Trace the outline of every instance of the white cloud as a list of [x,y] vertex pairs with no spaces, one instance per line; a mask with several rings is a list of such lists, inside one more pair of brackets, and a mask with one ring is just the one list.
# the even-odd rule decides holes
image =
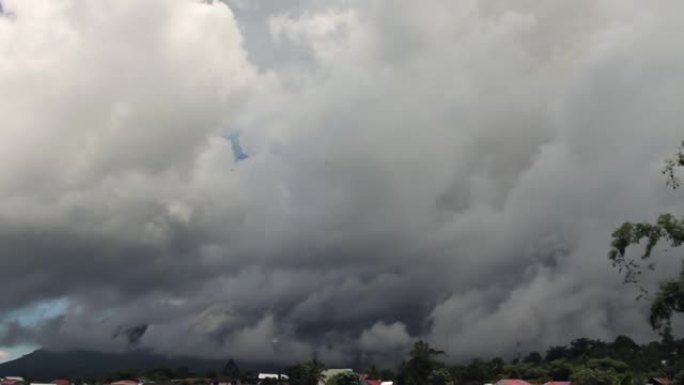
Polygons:
[[[377,347],[397,348],[425,337],[454,356],[510,353],[520,338],[537,348],[587,334],[607,339],[620,332],[650,338],[642,304],[632,302],[634,293],[623,289],[605,256],[612,225],[629,218],[646,219],[656,212],[681,208],[679,196],[664,189],[657,170],[680,138],[684,52],[676,39],[683,27],[680,1],[666,1],[656,8],[634,1],[579,1],[570,5],[531,1],[334,1],[279,4],[232,2],[236,13],[221,2],[179,1],[4,1],[13,18],[0,17],[0,117],[0,229],[4,266],[0,274],[15,295],[0,299],[0,308],[14,311],[51,298],[69,298],[69,310],[36,328],[11,327],[4,340],[33,342],[50,346],[120,349],[127,341],[110,339],[114,329],[150,324],[140,344],[160,351],[219,356],[228,351],[252,360],[266,360],[276,354],[272,339],[277,337],[298,360],[317,354],[340,363],[359,352],[377,354]],[[235,165],[225,133],[238,131],[249,159]]]

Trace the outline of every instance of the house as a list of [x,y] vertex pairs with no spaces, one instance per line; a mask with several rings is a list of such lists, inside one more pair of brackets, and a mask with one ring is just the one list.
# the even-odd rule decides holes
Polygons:
[[71,385],[71,381],[67,379],[56,379],[54,380],[53,380],[49,383],[56,385]]
[[7,376],[9,377],[4,377],[0,378],[0,385],[18,385],[26,383],[22,377],[17,377]]
[[284,380],[289,380],[288,376],[284,374],[268,373],[259,373],[257,377],[259,381],[261,381],[266,379],[270,379],[279,380],[277,379]]
[[135,380],[118,380],[120,381],[113,382],[109,385],[139,385],[139,381]]
[[259,373],[257,376],[257,384],[262,384],[278,382],[279,383],[283,382],[287,383],[289,381],[289,377],[287,375],[280,373],[279,374],[273,373]]
[[493,385],[531,385],[531,384],[524,380],[520,379],[502,379],[497,382]]
[[355,372],[351,369],[346,368],[342,369],[330,369],[324,370],[321,374],[322,379],[318,381],[318,385],[326,385],[329,379],[330,379],[336,375],[349,372],[349,373],[353,373]]
[[672,380],[666,377],[653,377],[655,378],[650,378],[647,382],[647,384],[652,385],[671,385],[672,381]]

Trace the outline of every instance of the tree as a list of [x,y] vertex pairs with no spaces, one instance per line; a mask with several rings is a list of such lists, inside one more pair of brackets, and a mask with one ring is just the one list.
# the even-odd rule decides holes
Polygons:
[[376,379],[381,378],[380,372],[379,371],[375,364],[371,364],[371,366],[366,370],[364,372],[370,380],[371,379]]
[[545,361],[550,362],[560,359],[567,358],[567,348],[564,346],[553,346],[548,349],[546,353],[545,360]]
[[396,374],[393,370],[389,369],[381,369],[379,373],[379,378],[383,380],[384,381],[394,381],[396,378]]
[[231,359],[224,365],[223,370],[223,375],[233,382],[237,381],[240,377],[240,371],[236,363],[235,363],[233,359]]
[[614,385],[617,383],[618,379],[617,373],[611,370],[606,370],[587,368],[580,368],[571,376],[571,380],[574,385]]
[[639,347],[633,340],[626,336],[622,335],[616,337],[612,345],[612,349],[622,352],[633,352],[637,351]]
[[569,380],[573,373],[572,367],[564,360],[555,360],[550,363],[549,374],[553,381],[569,381]]
[[241,382],[248,384],[256,384],[258,381],[258,373],[252,370],[247,370],[242,374],[241,378]]
[[483,374],[483,378],[485,381],[492,382],[498,379],[502,372],[505,365],[505,361],[500,357],[496,357],[489,362]]
[[315,358],[311,360],[311,361],[294,366],[286,370],[286,372],[290,379],[290,383],[294,385],[317,385],[319,380],[323,380],[322,373],[325,369],[324,365]]
[[444,352],[431,348],[427,342],[421,341],[417,341],[412,347],[409,360],[402,365],[401,372],[401,377],[406,385],[416,385],[423,384],[433,371],[435,369],[444,365],[434,358],[444,354]]
[[[487,369],[485,364],[479,359],[474,359],[465,367],[461,375],[461,381],[468,383],[482,383],[488,380],[487,375]],[[503,370],[504,365],[503,364],[499,370]]]
[[[659,215],[654,223],[644,222],[637,223],[625,222],[613,232],[609,257],[613,264],[624,276],[625,283],[637,283],[642,271],[642,262],[649,260],[656,245],[662,241],[674,248],[680,246],[684,241],[684,221],[669,213]],[[661,283],[651,307],[650,322],[653,329],[662,331],[669,327],[671,318],[674,312],[684,312],[684,266],[678,277]],[[682,185],[676,174],[676,170],[684,166],[684,141],[675,155],[666,160],[662,173],[667,177],[667,185],[675,190]],[[627,257],[626,252],[630,246],[637,245],[643,241],[647,242],[639,261]],[[650,262],[647,267],[653,270],[654,264]],[[645,288],[640,287],[643,293]]]
[[588,360],[586,364],[588,368],[606,371],[613,371],[617,373],[625,373],[629,369],[629,365],[621,361],[608,357],[604,357],[602,358],[593,358]]
[[361,381],[359,375],[356,373],[350,371],[346,372],[339,373],[335,375],[328,380],[326,385],[361,385]]
[[542,357],[540,353],[536,352],[531,352],[524,358],[523,362],[528,363],[539,365],[542,361]]
[[427,379],[427,383],[431,385],[453,385],[454,382],[452,378],[451,374],[448,369],[444,367],[433,369]]

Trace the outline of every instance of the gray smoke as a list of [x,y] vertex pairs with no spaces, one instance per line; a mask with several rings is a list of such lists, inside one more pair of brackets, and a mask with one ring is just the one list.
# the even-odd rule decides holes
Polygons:
[[[654,6],[638,1],[586,0],[571,2],[476,0],[310,1],[33,1],[3,0],[13,19],[0,18],[0,117],[0,155],[0,278],[11,295],[0,296],[0,311],[7,316],[0,333],[4,345],[31,343],[55,349],[82,348],[115,351],[134,345],[164,353],[268,361],[309,359],[314,353],[331,365],[357,359],[393,363],[416,338],[425,338],[455,359],[512,354],[518,341],[526,351],[578,337],[609,338],[626,333],[641,341],[654,337],[645,320],[646,302],[635,302],[636,291],[624,286],[606,258],[611,230],[622,220],[650,220],[657,212],[681,210],[681,194],[667,190],[658,169],[682,137],[681,101],[684,91],[683,2],[672,0]],[[678,265],[675,252],[661,251],[659,269],[644,279],[651,286]],[[240,126],[240,150],[250,158],[238,163],[225,131]],[[25,319],[33,308],[53,303],[66,304],[64,309]]]

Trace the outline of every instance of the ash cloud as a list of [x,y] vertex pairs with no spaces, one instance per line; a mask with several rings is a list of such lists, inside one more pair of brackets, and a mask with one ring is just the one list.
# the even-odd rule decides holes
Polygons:
[[[1,115],[0,168],[0,278],[13,295],[0,297],[0,312],[21,312],[37,303],[68,298],[67,310],[32,323],[6,318],[0,332],[4,345],[32,343],[54,349],[84,348],[111,351],[136,346],[156,351],[273,362],[318,357],[332,365],[361,358],[392,363],[412,341],[424,337],[455,359],[512,354],[518,342],[529,351],[578,337],[608,338],[627,333],[639,340],[651,338],[644,307],[608,263],[606,253],[612,226],[626,219],[650,219],[656,212],[681,210],[681,195],[666,189],[658,170],[680,139],[684,50],[675,38],[684,32],[682,3],[672,0],[653,8],[638,1],[580,1],[562,5],[536,1],[362,1],[220,2],[5,0],[2,5],[14,18],[0,18],[0,71]],[[235,163],[233,148],[223,137],[226,127],[241,127],[240,143],[250,149],[249,161]],[[659,270],[645,279],[652,285],[678,263],[663,250]]]

